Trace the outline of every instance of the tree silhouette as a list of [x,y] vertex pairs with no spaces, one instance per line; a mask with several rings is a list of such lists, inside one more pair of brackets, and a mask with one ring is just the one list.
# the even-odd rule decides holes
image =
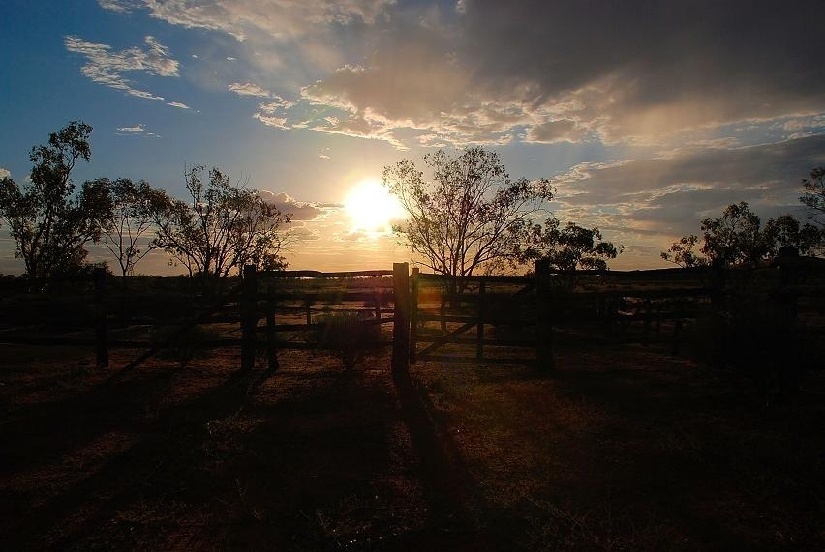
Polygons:
[[551,267],[561,270],[572,271],[577,269],[592,270],[608,270],[607,260],[616,258],[623,248],[617,248],[613,243],[604,241],[598,228],[587,228],[571,221],[563,227],[557,218],[549,218],[543,226],[537,225],[533,226],[529,242],[520,252],[520,262],[527,262],[542,258],[548,259]]
[[791,215],[783,215],[775,219],[769,219],[763,228],[759,216],[752,212],[747,201],[727,206],[720,217],[702,219],[703,242],[700,251],[704,256],[697,255],[693,249],[699,243],[696,235],[685,236],[678,242],[673,243],[667,251],[661,252],[660,256],[665,260],[687,267],[717,264],[728,266],[755,266],[775,258],[781,248],[791,247],[806,255],[812,251],[820,239],[820,231],[809,223],[803,225]]
[[6,220],[16,244],[16,257],[23,259],[27,276],[46,277],[75,272],[83,269],[87,255],[86,244],[100,241],[102,224],[110,212],[109,194],[103,181],[85,182],[77,193],[71,174],[78,160],[89,161],[91,154],[89,139],[92,127],[82,122],[73,121],[60,131],[49,134],[48,143],[31,148],[30,159],[33,164],[28,183],[21,187],[7,176],[0,181],[0,215]]
[[158,233],[154,243],[168,252],[171,257],[185,266],[191,275],[201,275],[207,283],[239,271],[245,264],[253,264],[264,270],[282,270],[288,265],[281,253],[289,236],[282,227],[290,221],[290,217],[264,201],[255,190],[231,184],[229,178],[216,167],[208,170],[208,182],[203,182],[204,166],[195,166],[185,171],[186,187],[190,195],[188,203],[168,196],[164,191],[155,190],[150,193],[151,214]]
[[408,215],[406,221],[393,227],[394,232],[421,258],[423,265],[447,277],[448,291],[455,293],[463,288],[462,280],[480,270],[489,272],[517,259],[519,243],[523,243],[532,224],[530,217],[543,209],[544,203],[552,198],[552,189],[547,179],[511,181],[498,155],[475,146],[453,157],[442,150],[425,156],[424,160],[432,174],[427,180],[411,160],[404,160],[383,169],[383,183],[399,200]]
[[103,222],[103,244],[117,260],[125,283],[127,275],[133,271],[136,264],[157,246],[152,238],[153,230],[151,206],[152,190],[148,183],[142,180],[136,183],[128,179],[118,179],[113,181],[103,180],[102,184],[109,190],[111,206],[110,216]]

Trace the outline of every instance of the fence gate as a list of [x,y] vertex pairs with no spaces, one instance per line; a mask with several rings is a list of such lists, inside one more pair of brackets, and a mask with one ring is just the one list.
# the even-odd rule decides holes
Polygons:
[[463,290],[456,294],[447,293],[444,278],[438,275],[422,274],[413,268],[411,300],[411,361],[424,360],[462,363],[528,364],[536,361],[536,312],[535,279],[531,277],[498,277],[486,276],[465,278],[462,282]]

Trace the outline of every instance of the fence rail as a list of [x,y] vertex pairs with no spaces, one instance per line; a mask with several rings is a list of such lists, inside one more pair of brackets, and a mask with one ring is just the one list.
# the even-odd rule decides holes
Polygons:
[[[242,367],[249,368],[254,363],[256,348],[264,343],[271,368],[277,368],[277,350],[287,348],[311,349],[317,345],[307,337],[321,326],[321,315],[340,312],[361,312],[364,324],[393,325],[393,367],[403,369],[409,360],[446,360],[452,362],[507,362],[497,351],[514,351],[518,355],[509,362],[531,362],[548,371],[553,368],[555,330],[560,324],[582,319],[600,323],[608,332],[631,327],[641,328],[645,337],[663,327],[672,328],[674,341],[685,322],[709,312],[717,312],[744,287],[787,305],[787,312],[796,317],[796,304],[803,299],[816,302],[825,296],[825,270],[820,262],[787,258],[776,266],[749,271],[717,268],[671,269],[616,272],[559,272],[539,261],[533,276],[474,276],[461,281],[462,293],[450,293],[444,277],[410,270],[406,263],[395,264],[392,271],[323,272],[311,271],[258,272],[249,267],[232,291],[211,301],[191,294],[176,294],[164,283],[163,307],[186,310],[190,316],[177,322],[179,335],[199,324],[220,324],[240,327],[240,336],[206,340],[211,345],[242,346]],[[22,293],[29,310],[40,312],[54,304],[57,315],[71,314],[64,325],[87,325],[89,334],[70,336],[41,336],[31,333],[0,331],[0,341],[8,343],[94,346],[100,366],[108,363],[108,346],[150,348],[138,361],[145,360],[166,344],[112,335],[112,326],[125,322],[158,323],[156,302],[138,294],[120,297],[109,292],[106,275],[99,271],[94,277],[58,283],[81,290],[79,298],[66,294],[45,298],[35,294],[43,282],[31,280],[5,287]],[[115,309],[130,309],[137,300],[144,309],[128,317]]]

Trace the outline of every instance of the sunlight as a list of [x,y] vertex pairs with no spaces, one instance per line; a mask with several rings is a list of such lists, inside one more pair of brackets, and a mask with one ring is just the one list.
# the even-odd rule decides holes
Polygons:
[[345,208],[351,220],[351,231],[362,231],[374,236],[391,233],[391,222],[404,216],[404,212],[396,197],[388,192],[378,179],[365,179],[353,186],[348,193],[345,202]]

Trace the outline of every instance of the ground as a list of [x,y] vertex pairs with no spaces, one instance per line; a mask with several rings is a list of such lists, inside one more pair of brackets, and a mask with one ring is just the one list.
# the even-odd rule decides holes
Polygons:
[[95,368],[93,352],[83,348],[4,345],[0,365],[0,428],[3,444],[0,477],[0,538],[5,549],[128,550],[458,550],[825,549],[825,383],[822,372],[811,373],[797,393],[767,407],[743,379],[719,374],[657,346],[565,336],[558,340],[556,372],[539,376],[533,367],[415,363],[408,374],[391,372],[388,350],[370,357],[352,373],[331,357],[307,351],[281,351],[277,373],[266,372],[263,363],[250,373],[239,373],[240,350],[223,347],[186,363],[154,358],[131,370],[122,370],[140,351],[113,349],[108,368]]

